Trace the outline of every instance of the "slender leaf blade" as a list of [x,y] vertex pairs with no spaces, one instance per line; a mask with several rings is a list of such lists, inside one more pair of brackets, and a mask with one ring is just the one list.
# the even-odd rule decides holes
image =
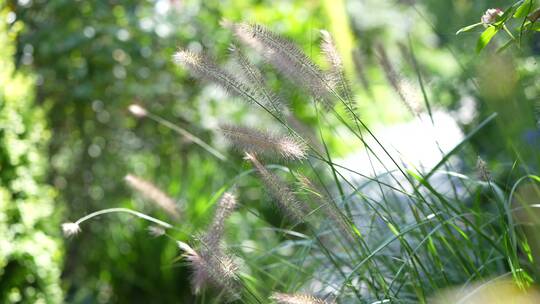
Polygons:
[[532,0],[525,0],[516,10],[516,11],[513,16],[515,18],[523,18],[527,16],[530,12],[532,9]]
[[481,25],[483,24],[480,22],[478,23],[473,24],[460,28],[456,33],[456,35],[459,35],[461,33],[467,32],[472,30]]

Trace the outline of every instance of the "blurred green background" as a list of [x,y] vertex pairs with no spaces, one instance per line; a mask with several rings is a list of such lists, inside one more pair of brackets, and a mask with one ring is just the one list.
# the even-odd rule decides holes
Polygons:
[[[57,303],[63,301],[77,303],[192,303],[188,268],[174,260],[179,254],[174,241],[149,236],[146,223],[132,218],[114,215],[89,222],[76,237],[66,239],[61,236],[60,224],[99,209],[118,206],[136,209],[166,220],[167,215],[133,194],[125,185],[123,177],[130,172],[152,181],[178,201],[185,208],[177,226],[186,228],[177,238],[184,238],[201,228],[209,219],[208,210],[224,186],[237,172],[225,169],[217,160],[170,130],[147,120],[131,116],[127,110],[128,104],[137,103],[223,149],[225,145],[210,131],[221,120],[257,121],[257,115],[212,86],[202,85],[172,63],[172,55],[178,47],[207,51],[221,62],[226,63],[232,35],[218,24],[223,19],[261,23],[298,43],[314,61],[320,62],[318,45],[319,29],[327,29],[334,35],[353,86],[360,114],[368,124],[376,126],[409,120],[411,116],[387,83],[375,57],[375,45],[383,44],[402,75],[415,80],[415,72],[408,49],[413,48],[433,106],[449,110],[466,132],[493,111],[500,113],[499,125],[490,125],[483,134],[472,141],[475,153],[483,155],[499,173],[508,170],[518,151],[522,160],[534,169],[538,168],[537,150],[540,144],[540,135],[536,125],[535,106],[540,88],[537,62],[540,46],[539,34],[525,37],[522,48],[509,50],[505,56],[478,55],[473,51],[479,31],[456,36],[455,32],[463,26],[476,22],[488,7],[508,7],[513,1],[469,0],[328,0],[324,1],[170,0],[144,1],[0,0],[0,303]],[[302,122],[308,125],[316,123],[306,98],[287,83],[278,81],[275,76],[268,77],[272,87],[283,92]],[[248,239],[257,233],[255,228],[245,229],[241,223],[259,224],[246,211],[232,217],[241,226],[233,229],[231,239]],[[345,140],[336,137],[331,144],[344,155],[352,150]],[[252,187],[242,204],[258,204],[258,188]],[[277,221],[272,210],[268,210],[267,221]],[[232,160],[241,167],[242,159],[238,155]]]

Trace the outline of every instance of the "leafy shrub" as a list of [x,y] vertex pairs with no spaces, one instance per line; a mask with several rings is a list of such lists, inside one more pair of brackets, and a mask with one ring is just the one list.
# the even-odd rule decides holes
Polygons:
[[[12,59],[15,50],[14,40],[21,27],[21,23],[16,23],[8,30],[7,23],[2,21],[0,27],[0,202],[0,303],[60,303],[63,297],[60,282],[62,255],[62,247],[58,237],[58,213],[54,201],[56,194],[55,190],[44,182],[48,165],[46,150],[50,132],[47,127],[44,109],[34,103],[33,88],[35,78],[22,72],[16,71]],[[0,19],[7,20],[8,14],[3,8],[0,12]]]

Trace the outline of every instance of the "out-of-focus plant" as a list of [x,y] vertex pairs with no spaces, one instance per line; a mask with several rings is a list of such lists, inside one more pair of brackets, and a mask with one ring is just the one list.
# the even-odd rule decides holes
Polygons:
[[45,182],[48,165],[47,154],[47,144],[51,135],[43,107],[35,103],[33,89],[33,85],[36,80],[35,76],[16,70],[12,58],[15,51],[15,40],[24,25],[15,21],[14,15],[4,7],[4,1],[0,1],[0,187],[0,303],[61,303],[63,296],[60,280],[62,259],[62,247],[59,239],[57,226],[60,206],[55,203],[56,191]]
[[[479,52],[484,49],[498,32],[503,31],[508,35],[509,40],[498,49],[499,52],[516,43],[520,46],[522,36],[528,32],[535,32],[540,31],[540,24],[538,21],[540,17],[540,9],[537,4],[537,0],[522,0],[515,3],[504,11],[498,8],[487,9],[479,22],[459,29],[456,34],[470,31],[480,26],[484,26],[485,29],[477,40],[476,51]],[[514,29],[510,29],[509,25],[515,19],[519,24]],[[513,30],[518,34],[513,34]]]

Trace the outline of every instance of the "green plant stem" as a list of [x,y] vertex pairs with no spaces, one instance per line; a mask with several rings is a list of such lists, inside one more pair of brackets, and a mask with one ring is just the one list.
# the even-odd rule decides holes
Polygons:
[[152,113],[148,112],[147,117],[169,128],[183,136],[187,139],[198,145],[205,150],[217,158],[222,161],[228,161],[227,157],[215,149],[198,137],[186,130],[159,116]]
[[125,208],[108,208],[91,213],[79,219],[74,223],[78,225],[94,217],[105,214],[112,213],[128,213],[136,216],[140,218],[156,224],[161,226],[165,228],[173,228],[174,226],[168,223],[163,221],[147,215],[140,212]]

